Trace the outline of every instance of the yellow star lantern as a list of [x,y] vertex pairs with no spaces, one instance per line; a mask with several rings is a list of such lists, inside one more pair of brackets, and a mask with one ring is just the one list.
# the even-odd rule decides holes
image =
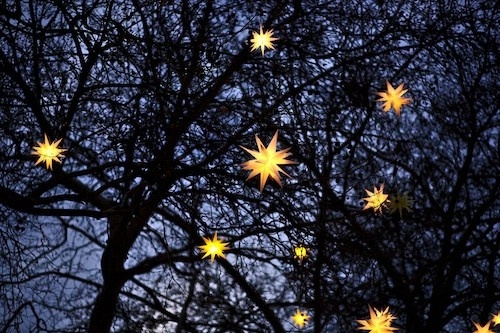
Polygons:
[[402,211],[407,209],[408,213],[412,211],[410,207],[412,206],[413,202],[413,200],[405,193],[402,194],[398,192],[396,195],[392,195],[390,200],[388,202],[389,204],[390,214],[396,213],[394,212],[399,211],[400,218],[402,218]]
[[366,189],[365,190],[369,197],[363,198],[363,200],[368,201],[363,209],[364,210],[371,208],[373,208],[375,213],[380,212],[381,214],[383,205],[386,202],[390,202],[388,199],[387,201],[388,195],[383,193],[384,188],[384,184],[382,184],[378,190],[375,185],[374,188],[374,192],[372,192]]
[[307,326],[308,321],[310,318],[310,316],[308,315],[306,310],[302,311],[301,311],[298,309],[297,308],[295,313],[291,318],[295,325],[299,327],[299,328],[303,328],[306,324]]
[[217,232],[216,232],[212,240],[208,238],[202,237],[205,243],[205,245],[198,246],[205,255],[201,258],[203,259],[209,256],[211,257],[211,263],[213,263],[216,255],[220,257],[225,258],[223,251],[229,250],[229,247],[226,246],[230,243],[223,243],[220,238],[219,240],[217,237]]
[[382,106],[384,112],[388,112],[392,108],[394,108],[396,114],[400,117],[400,111],[403,105],[407,105],[411,103],[411,99],[402,96],[409,90],[407,89],[403,89],[404,85],[403,83],[399,85],[395,90],[392,85],[387,81],[387,92],[379,92],[376,94],[382,97],[376,101],[384,102]]
[[260,193],[263,189],[269,176],[281,186],[282,186],[280,175],[280,172],[290,177],[287,173],[282,170],[278,165],[295,164],[299,163],[285,159],[292,154],[288,152],[290,148],[278,151],[276,149],[278,134],[277,130],[267,148],[263,144],[256,134],[255,136],[258,148],[258,151],[248,149],[241,146],[240,147],[252,155],[255,159],[247,161],[241,164],[244,170],[252,170],[246,180],[248,180],[260,173]]
[[389,306],[384,311],[380,311],[375,308],[373,308],[369,305],[370,320],[357,320],[357,322],[364,326],[357,328],[360,330],[365,330],[370,332],[368,333],[389,333],[398,330],[398,328],[392,327],[392,322],[395,318],[389,311]]
[[307,256],[307,254],[308,248],[307,248],[302,245],[299,245],[294,248],[294,252],[295,252],[294,258],[299,260],[300,262],[306,258]]
[[490,330],[490,326],[491,322],[490,320],[486,325],[482,326],[479,324],[475,322],[473,322],[476,328],[476,331],[472,332],[475,333],[494,333],[494,332]]
[[492,314],[493,318],[492,317],[492,322],[494,325],[495,326],[500,324],[500,311],[496,314]]
[[38,146],[34,146],[31,154],[39,156],[38,160],[36,161],[35,165],[44,162],[46,163],[46,168],[52,170],[52,160],[61,163],[60,158],[65,157],[61,153],[67,150],[65,149],[57,148],[62,139],[60,139],[51,143],[50,142],[46,134],[43,135],[45,140],[43,143],[37,142]]
[[251,52],[259,48],[261,49],[262,55],[263,57],[265,48],[271,49],[275,50],[273,43],[271,42],[278,40],[278,38],[272,37],[273,33],[273,29],[269,30],[268,30],[264,33],[261,25],[260,28],[260,32],[258,33],[254,31],[253,33],[252,31],[252,37],[253,37],[250,41],[252,44]]

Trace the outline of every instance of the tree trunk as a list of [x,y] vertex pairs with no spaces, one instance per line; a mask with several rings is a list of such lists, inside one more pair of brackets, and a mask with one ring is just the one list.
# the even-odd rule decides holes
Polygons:
[[103,276],[103,286],[96,299],[92,312],[89,325],[89,333],[109,333],[115,313],[120,291],[127,280],[124,275],[124,262],[127,256],[128,247],[126,240],[127,219],[122,216],[111,216],[109,219],[109,236],[106,248],[104,250],[101,261],[101,268]]
[[102,289],[96,299],[94,307],[90,318],[89,333],[109,333],[114,317],[120,291],[124,283],[125,282],[118,279],[114,281],[105,281]]

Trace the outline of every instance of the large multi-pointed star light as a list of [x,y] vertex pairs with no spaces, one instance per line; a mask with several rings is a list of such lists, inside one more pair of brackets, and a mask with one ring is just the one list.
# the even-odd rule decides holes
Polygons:
[[60,158],[65,157],[61,153],[67,150],[65,149],[57,148],[62,139],[60,139],[51,143],[48,138],[46,134],[44,134],[45,142],[37,142],[38,146],[34,146],[31,154],[39,156],[38,160],[36,161],[35,165],[44,162],[46,163],[46,168],[52,170],[52,162],[55,161],[60,163]]
[[403,83],[399,85],[395,90],[392,85],[387,81],[387,91],[383,92],[379,92],[377,93],[381,98],[376,101],[384,102],[382,106],[384,112],[388,112],[392,107],[396,114],[400,117],[400,112],[403,105],[411,104],[411,99],[402,96],[409,90],[407,89],[403,89],[404,85]]
[[244,147],[240,147],[252,155],[255,159],[247,161],[241,164],[244,170],[252,170],[252,171],[247,178],[247,181],[260,173],[260,191],[262,192],[263,189],[269,176],[281,186],[282,186],[280,172],[290,177],[287,173],[283,171],[279,165],[296,164],[298,163],[296,162],[285,159],[292,154],[288,152],[290,148],[278,151],[276,149],[278,134],[277,130],[267,148],[263,144],[256,134],[255,136],[258,148],[258,151],[248,149]]
[[500,325],[500,312],[499,310],[497,314],[492,314],[492,320],[491,320],[494,325],[494,326],[499,325]]
[[494,332],[490,330],[490,326],[491,322],[490,320],[486,325],[482,326],[479,324],[475,322],[473,322],[476,328],[476,331],[472,332],[475,333],[494,333]]
[[310,316],[308,315],[306,310],[302,311],[298,309],[297,308],[295,314],[290,318],[293,320],[294,324],[300,328],[303,328],[308,322],[310,318]]
[[357,322],[364,326],[357,328],[360,330],[366,330],[370,333],[390,333],[394,331],[398,330],[398,328],[392,327],[392,322],[395,318],[389,311],[389,306],[384,311],[380,311],[375,308],[372,308],[369,304],[370,319],[366,320],[357,320]]
[[382,210],[383,205],[385,202],[389,202],[389,200],[388,199],[387,201],[388,195],[383,193],[384,188],[384,184],[382,184],[378,190],[375,185],[374,188],[374,192],[372,192],[366,189],[365,190],[369,197],[363,198],[363,200],[368,201],[363,209],[364,210],[371,208],[373,208],[375,213],[383,211]]
[[250,41],[252,44],[251,52],[259,48],[261,49],[262,55],[263,57],[265,49],[265,48],[272,49],[274,49],[274,46],[272,42],[278,40],[278,38],[272,37],[273,33],[273,29],[263,32],[262,26],[260,26],[260,32],[258,33],[254,31],[253,33],[252,31],[252,37],[253,37]]
[[201,258],[203,259],[209,256],[211,257],[211,263],[213,263],[216,255],[220,257],[225,258],[225,253],[224,255],[223,251],[229,250],[228,243],[223,243],[222,240],[217,238],[217,232],[216,232],[212,240],[208,238],[202,237],[205,242],[205,245],[198,246],[205,255]]

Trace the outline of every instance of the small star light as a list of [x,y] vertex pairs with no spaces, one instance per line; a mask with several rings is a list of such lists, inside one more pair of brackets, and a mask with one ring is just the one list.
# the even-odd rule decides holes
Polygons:
[[402,194],[398,192],[396,195],[392,195],[390,201],[388,201],[389,203],[390,214],[397,212],[395,211],[399,211],[400,218],[402,218],[402,212],[404,209],[410,212],[412,211],[410,207],[412,206],[413,202],[413,200],[405,193]]
[[289,177],[291,177],[278,166],[280,164],[284,165],[289,164],[299,164],[296,162],[285,159],[292,154],[287,152],[290,148],[278,151],[276,151],[278,132],[277,130],[267,148],[261,142],[257,135],[255,136],[258,148],[258,151],[248,149],[241,146],[240,147],[252,155],[255,159],[247,161],[241,164],[244,170],[252,170],[246,180],[248,180],[260,173],[260,191],[261,193],[269,176],[277,182],[281,187],[282,185],[279,171]]
[[499,325],[500,325],[500,311],[496,314],[492,314],[493,316],[492,320],[491,320],[494,325],[494,326]]
[[252,37],[253,37],[250,41],[252,44],[251,52],[259,48],[261,49],[262,55],[263,57],[265,48],[271,49],[275,50],[273,43],[271,42],[278,40],[278,38],[272,37],[273,33],[273,29],[269,30],[268,30],[264,33],[261,25],[260,28],[260,32],[258,33],[254,31],[253,33],[252,31]]
[[229,247],[226,246],[230,243],[224,243],[220,240],[222,239],[217,239],[217,231],[211,241],[209,238],[202,237],[205,242],[205,245],[198,246],[205,255],[201,258],[203,259],[209,256],[211,256],[211,263],[213,263],[216,255],[220,257],[225,258],[223,251],[229,250]]
[[384,112],[388,112],[392,107],[395,111],[398,116],[400,116],[400,112],[402,105],[406,105],[411,103],[411,99],[402,97],[409,89],[403,89],[404,83],[400,84],[395,90],[387,80],[387,92],[379,92],[376,94],[382,97],[376,101],[384,102],[382,106]]
[[364,326],[357,328],[360,330],[364,330],[371,331],[368,333],[388,333],[398,330],[398,328],[391,327],[392,322],[395,318],[389,311],[389,306],[384,311],[380,311],[375,308],[372,308],[369,304],[370,320],[357,320],[357,322]]
[[62,140],[60,139],[51,143],[50,142],[46,134],[44,134],[45,143],[37,142],[38,146],[33,147],[34,151],[30,154],[39,156],[38,160],[36,161],[35,166],[42,162],[46,162],[46,168],[52,170],[52,161],[54,160],[61,163],[60,158],[65,157],[61,153],[68,149],[63,149],[57,147]]
[[294,258],[298,259],[300,262],[306,258],[307,257],[307,253],[308,249],[302,245],[299,245],[294,248],[295,255]]
[[375,185],[374,188],[374,192],[368,191],[370,190],[365,189],[366,193],[370,196],[362,199],[366,201],[368,201],[363,209],[364,210],[371,208],[373,208],[375,213],[379,212],[381,213],[384,202],[390,202],[388,199],[387,201],[388,195],[383,193],[384,188],[384,184],[382,184],[378,190]]
[[491,322],[490,320],[486,325],[482,326],[479,324],[475,322],[473,322],[476,328],[476,331],[472,332],[475,333],[494,333],[494,332],[490,330],[490,326]]
[[294,324],[300,328],[303,328],[306,324],[307,326],[308,321],[310,318],[310,316],[308,315],[306,310],[302,311],[301,311],[298,309],[296,309],[296,311],[294,315],[290,318],[293,320]]

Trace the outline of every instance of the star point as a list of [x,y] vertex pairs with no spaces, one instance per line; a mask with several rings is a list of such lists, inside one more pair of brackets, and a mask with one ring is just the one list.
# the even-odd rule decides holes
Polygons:
[[391,201],[387,200],[388,196],[388,195],[383,193],[384,189],[384,184],[381,184],[380,188],[378,190],[375,185],[374,188],[374,192],[372,192],[366,189],[365,190],[369,197],[363,198],[363,200],[368,201],[363,209],[364,210],[366,210],[372,208],[376,214],[377,212],[381,213],[385,202],[389,203]]
[[253,37],[250,41],[252,44],[251,52],[260,48],[261,50],[262,56],[264,56],[265,47],[266,48],[275,50],[273,43],[271,42],[273,42],[279,39],[280,38],[272,37],[272,36],[274,32],[273,29],[267,30],[265,33],[261,25],[259,33],[255,32],[256,31],[252,32],[252,37]]
[[390,333],[399,329],[391,326],[393,320],[397,318],[389,312],[389,306],[383,311],[381,311],[368,305],[369,307],[370,319],[366,320],[355,320],[362,326],[357,329],[361,330],[365,330],[370,332],[368,333]]
[[65,157],[61,154],[67,150],[67,149],[58,148],[58,146],[62,140],[62,138],[51,143],[48,138],[46,134],[44,134],[44,142],[37,142],[38,146],[34,146],[31,154],[39,156],[38,160],[36,161],[35,166],[40,163],[45,162],[47,169],[52,170],[52,162],[55,161],[61,163],[60,158]]
[[297,308],[295,314],[290,318],[293,320],[294,324],[300,328],[303,328],[308,322],[310,318],[310,316],[308,315],[306,310],[302,311],[298,309]]
[[225,258],[225,253],[224,255],[223,251],[229,250],[228,243],[223,243],[222,240],[217,238],[217,232],[215,232],[213,239],[202,237],[205,243],[205,245],[198,246],[198,248],[200,248],[202,253],[205,253],[203,257],[201,258],[203,259],[209,256],[211,257],[211,263],[213,263],[215,259],[216,255],[222,258]]
[[282,187],[280,172],[290,177],[279,165],[297,164],[299,163],[285,159],[292,154],[288,152],[290,148],[278,151],[276,149],[278,134],[277,130],[272,139],[267,148],[266,148],[256,134],[255,138],[258,147],[258,151],[248,149],[244,147],[239,146],[255,158],[240,164],[244,170],[252,170],[246,180],[248,180],[260,174],[260,192],[262,192],[269,176]]
[[394,212],[399,211],[400,218],[402,219],[402,216],[403,210],[407,210],[408,212],[412,212],[411,208],[413,204],[413,200],[405,193],[402,194],[398,192],[394,195],[391,195],[391,199],[387,201],[389,204],[390,214],[396,213]]
[[308,249],[302,245],[299,245],[294,248],[294,252],[295,252],[294,258],[299,260],[301,263],[308,255],[307,253]]
[[388,112],[392,107],[399,118],[400,112],[403,105],[407,105],[411,103],[411,98],[406,98],[402,96],[409,90],[407,89],[403,89],[404,83],[400,84],[395,90],[392,85],[387,81],[387,91],[383,92],[376,92],[381,98],[376,101],[384,102],[382,106],[384,112]]

